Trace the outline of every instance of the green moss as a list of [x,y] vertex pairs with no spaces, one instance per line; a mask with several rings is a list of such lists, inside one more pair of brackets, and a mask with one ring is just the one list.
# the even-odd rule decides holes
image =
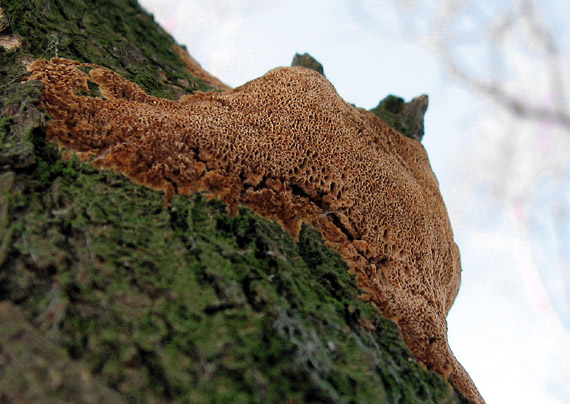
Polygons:
[[[452,392],[436,374],[426,372],[412,358],[394,324],[382,318],[372,306],[358,299],[359,291],[341,258],[325,247],[317,231],[304,226],[297,244],[276,224],[263,219],[243,208],[235,219],[228,216],[224,205],[215,200],[209,202],[201,195],[175,197],[170,206],[164,209],[161,195],[108,172],[99,172],[74,159],[59,166],[52,162],[51,183],[40,193],[18,196],[19,216],[13,223],[18,230],[10,253],[12,258],[0,275],[6,300],[24,296],[20,304],[32,318],[45,319],[39,325],[53,330],[53,337],[76,359],[87,363],[93,372],[133,403],[162,398],[176,402],[223,402],[230,399],[255,403],[282,402],[283,397],[302,402],[451,402]],[[62,308],[55,326],[46,314],[59,303]],[[369,332],[359,325],[366,318],[378,326],[375,332]],[[27,283],[16,282],[24,270]]]
[[424,133],[424,116],[428,106],[428,96],[424,95],[417,97],[406,103],[403,98],[392,95],[389,95],[381,100],[378,106],[370,111],[390,126],[405,136],[418,141],[422,140]]
[[292,61],[292,66],[300,66],[308,68],[317,72],[324,76],[324,72],[322,64],[320,63],[310,55],[306,53],[304,54],[300,54],[296,53]]
[[[30,54],[37,58],[63,57],[84,62],[88,62],[107,67],[140,85],[152,95],[174,99],[183,94],[198,90],[207,91],[209,87],[189,74],[179,57],[174,51],[172,38],[154,22],[153,17],[144,11],[136,2],[128,0],[32,0],[23,2],[19,0],[4,0],[2,7],[9,23],[9,30],[25,39],[23,47],[15,52],[22,54]],[[181,87],[180,82],[189,83],[186,87]]]
[[36,82],[22,82],[26,74],[25,68],[14,61],[10,62],[11,58],[4,53],[0,55],[0,70],[0,87],[1,91],[0,102],[0,166],[28,167],[35,163],[30,133],[44,121],[44,114],[38,111],[35,106],[41,95],[41,85]]

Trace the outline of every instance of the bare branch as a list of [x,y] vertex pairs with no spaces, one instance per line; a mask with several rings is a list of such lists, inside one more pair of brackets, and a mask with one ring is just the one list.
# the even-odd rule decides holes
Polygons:
[[[447,71],[455,78],[461,81],[477,92],[488,97],[517,116],[533,120],[547,121],[560,126],[570,133],[570,113],[567,109],[564,93],[564,84],[561,72],[558,46],[552,35],[540,20],[531,0],[519,0],[517,7],[495,21],[488,30],[490,59],[489,71],[493,73],[491,79],[482,79],[464,68],[454,55],[454,50],[459,44],[456,36],[450,34],[454,20],[463,11],[459,3],[447,1],[436,17],[434,40],[436,49],[441,56]],[[549,86],[554,97],[553,106],[528,105],[520,101],[518,97],[510,94],[507,90],[498,71],[499,67],[506,63],[501,52],[495,52],[494,47],[503,47],[507,46],[508,35],[514,31],[517,25],[528,31],[530,38],[544,56],[548,67],[548,76]]]

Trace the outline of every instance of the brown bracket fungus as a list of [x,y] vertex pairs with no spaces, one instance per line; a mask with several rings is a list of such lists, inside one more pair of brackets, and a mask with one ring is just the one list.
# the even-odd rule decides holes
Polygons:
[[146,95],[137,85],[104,68],[63,59],[37,60],[31,67],[31,78],[43,82],[43,105],[53,119],[46,130],[48,138],[98,166],[121,172],[136,182],[166,192],[166,197],[204,190],[226,202],[234,214],[240,204],[247,206],[259,214],[278,220],[293,236],[297,235],[302,221],[310,223],[321,231],[328,243],[345,257],[367,297],[382,313],[396,322],[413,354],[427,367],[452,380],[463,394],[476,403],[483,402],[473,383],[448,346],[446,316],[458,291],[461,273],[458,249],[454,241],[447,213],[425,151],[419,142],[403,136],[370,112],[355,108],[341,99],[326,78],[311,70],[300,67],[278,68],[236,89],[220,93],[197,93],[175,102]]

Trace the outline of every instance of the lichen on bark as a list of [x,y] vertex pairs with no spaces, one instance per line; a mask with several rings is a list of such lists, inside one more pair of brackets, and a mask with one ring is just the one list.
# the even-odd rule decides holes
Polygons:
[[[359,299],[360,292],[341,257],[326,247],[317,232],[305,225],[297,243],[278,226],[243,208],[237,217],[230,217],[224,204],[197,194],[191,197],[177,196],[164,208],[161,194],[133,183],[119,175],[97,169],[74,158],[63,159],[56,146],[46,141],[43,128],[48,117],[36,108],[41,89],[37,82],[25,82],[25,63],[35,58],[59,56],[105,66],[136,82],[152,95],[173,98],[210,87],[190,75],[173,48],[172,39],[132,0],[67,1],[49,0],[4,0],[1,5],[8,24],[4,31],[22,38],[22,46],[0,53],[0,317],[0,337],[0,393],[0,401],[12,402],[17,397],[39,403],[64,402],[90,403],[103,396],[106,402],[238,403],[317,402],[455,403],[463,400],[441,377],[422,368],[407,350],[395,325],[382,317],[372,305]],[[22,382],[8,385],[7,379]]]

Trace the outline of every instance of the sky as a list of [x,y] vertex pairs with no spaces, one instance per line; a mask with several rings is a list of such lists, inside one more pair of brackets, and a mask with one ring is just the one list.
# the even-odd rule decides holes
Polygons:
[[[398,95],[408,100],[425,92],[430,96],[423,141],[446,203],[462,258],[462,286],[448,317],[450,346],[488,403],[533,403],[553,404],[570,403],[570,316],[568,295],[570,258],[559,243],[570,240],[569,217],[552,215],[552,201],[570,207],[570,188],[564,179],[569,177],[570,144],[557,128],[547,123],[522,123],[450,77],[428,40],[416,32],[423,26],[410,24],[391,0],[292,0],[275,2],[255,0],[138,0],[155,18],[204,68],[233,88],[262,75],[274,67],[290,65],[294,54],[308,52],[323,64],[325,74],[345,100],[370,110],[388,94]],[[514,45],[507,55],[511,62],[504,78],[510,90],[533,102],[548,103],[553,96],[548,90],[533,53],[518,51]],[[545,13],[556,32],[563,32],[570,16],[570,1],[552,0],[543,2]],[[510,7],[513,1],[504,0],[497,2],[481,1],[483,14],[488,15]],[[474,48],[464,54],[477,70],[484,53]],[[505,147],[511,151],[513,163],[506,163]],[[460,28],[467,30],[473,22],[466,18]],[[521,33],[514,36],[515,41],[523,41],[525,33]]]

